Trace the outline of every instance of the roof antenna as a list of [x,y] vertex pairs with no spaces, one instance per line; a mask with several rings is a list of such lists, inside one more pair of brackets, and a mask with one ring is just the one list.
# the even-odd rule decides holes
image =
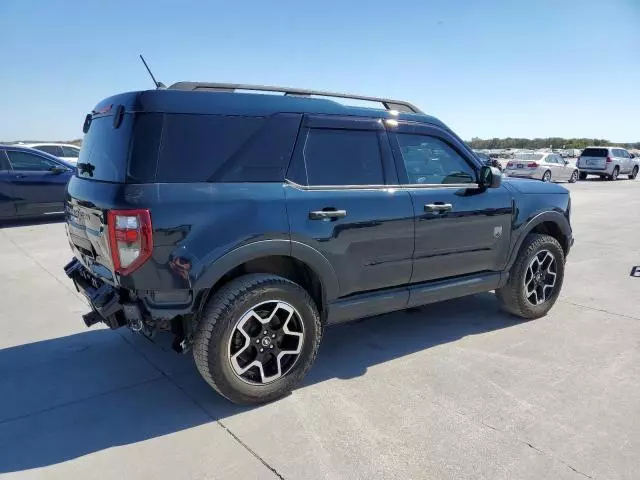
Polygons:
[[154,76],[146,62],[143,56],[140,54],[139,56],[148,72],[157,89],[166,88],[166,86],[161,82],[156,81],[155,77]]

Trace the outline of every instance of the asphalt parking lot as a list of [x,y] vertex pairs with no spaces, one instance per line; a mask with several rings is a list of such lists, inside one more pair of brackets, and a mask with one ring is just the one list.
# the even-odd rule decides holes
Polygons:
[[124,330],[85,329],[80,317],[87,305],[61,270],[71,256],[61,223],[11,224],[0,229],[0,476],[10,478],[118,478],[307,479],[582,478],[633,479],[640,471],[640,277],[631,276],[632,267],[640,263],[640,180],[610,182],[595,180],[566,185],[572,192],[575,246],[569,257],[562,297],[546,318],[524,323],[499,312],[493,294],[484,294],[328,329],[316,363],[301,387],[288,397],[272,404],[250,409],[234,406],[216,395],[199,376],[190,357],[174,354],[163,337],[157,346]]

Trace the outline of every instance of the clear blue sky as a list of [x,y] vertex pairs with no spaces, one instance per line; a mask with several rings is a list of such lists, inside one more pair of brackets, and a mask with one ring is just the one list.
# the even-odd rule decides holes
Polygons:
[[157,78],[167,84],[182,80],[275,84],[404,98],[446,122],[464,138],[573,136],[604,138],[621,142],[640,141],[640,0],[416,0],[234,1],[61,1],[0,0],[0,57],[2,61],[0,80],[0,140],[80,138],[84,116],[102,98],[118,92],[150,88],[151,82],[137,57],[144,53]]

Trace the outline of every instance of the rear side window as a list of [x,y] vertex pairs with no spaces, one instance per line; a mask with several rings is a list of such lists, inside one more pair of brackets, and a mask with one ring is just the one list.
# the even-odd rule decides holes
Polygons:
[[20,151],[8,151],[7,153],[13,170],[18,171],[47,171],[53,167],[59,166],[56,162],[52,161],[41,156]]
[[604,148],[587,148],[582,152],[581,156],[590,157],[606,157],[608,154],[608,149]]
[[306,138],[303,151],[306,169],[307,185],[381,185],[385,183],[384,179],[380,146],[377,132],[371,131],[327,129],[309,129]]
[[63,157],[72,158],[77,158],[79,155],[79,150],[75,148],[64,146],[62,146],[62,155]]
[[43,146],[39,146],[33,147],[36,149],[50,154],[58,157],[63,156],[63,153],[61,147],[53,145],[41,145]]
[[267,117],[173,114],[165,115],[161,149],[158,160],[157,182],[282,182],[289,162],[298,131],[301,115],[295,114],[279,114]]
[[160,154],[158,160],[158,182],[205,182],[210,180],[216,173],[265,123],[265,117],[220,116],[208,115],[172,114],[166,116]]
[[6,157],[6,154],[4,150],[0,150],[0,170],[1,170],[5,171],[10,169],[10,167],[8,161]]

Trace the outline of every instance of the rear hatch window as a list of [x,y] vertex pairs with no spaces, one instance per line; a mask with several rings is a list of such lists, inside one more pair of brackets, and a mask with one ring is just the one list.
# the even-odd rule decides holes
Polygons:
[[[139,114],[127,113],[123,115],[121,123],[115,128],[113,115],[94,117],[90,122],[89,129],[84,137],[78,161],[78,176],[83,178],[108,182],[125,183],[141,183],[151,180],[155,172],[159,140],[162,129],[162,114]],[[132,157],[136,158],[136,162],[129,162]]]
[[608,150],[605,148],[587,148],[582,152],[581,156],[588,157],[606,157],[608,154]]

